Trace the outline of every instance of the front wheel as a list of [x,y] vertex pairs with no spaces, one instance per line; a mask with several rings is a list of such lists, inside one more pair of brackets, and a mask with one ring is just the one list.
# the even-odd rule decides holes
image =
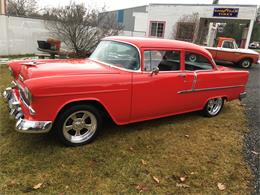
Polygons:
[[250,59],[242,59],[239,63],[240,67],[247,69],[250,68],[252,64],[252,60]]
[[222,98],[212,98],[214,99],[210,99],[205,106],[203,110],[203,114],[208,117],[213,117],[218,115],[222,109],[224,104],[224,99]]
[[90,142],[95,139],[100,128],[101,128],[102,120],[101,116],[99,112],[94,106],[90,105],[76,105],[68,108],[62,112],[59,116],[57,120],[56,126],[56,130],[59,138],[61,142],[68,146],[78,146],[86,144]]

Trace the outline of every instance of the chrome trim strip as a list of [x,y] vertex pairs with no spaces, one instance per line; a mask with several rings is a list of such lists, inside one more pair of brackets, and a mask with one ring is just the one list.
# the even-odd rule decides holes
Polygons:
[[192,90],[195,90],[195,88],[197,81],[197,73],[198,72],[194,71],[194,78],[192,86]]
[[28,62],[22,63],[22,65],[29,66],[36,66],[37,64],[37,62],[35,61],[32,61]]
[[186,90],[176,92],[179,94],[187,93],[196,92],[206,91],[215,90],[219,90],[226,89],[235,88],[244,87],[244,85],[238,85],[234,86],[229,86],[221,87],[207,88],[196,89]]
[[247,92],[242,92],[244,93],[240,93],[239,99],[240,101],[246,97],[247,96]]
[[18,78],[19,78],[20,81],[24,82],[24,80],[23,76],[19,74]]
[[16,81],[12,81],[11,84],[11,88],[13,88],[17,87],[17,85]]
[[36,115],[36,111],[30,106],[26,103],[22,96],[20,94],[20,97],[25,106],[28,108],[31,115]]

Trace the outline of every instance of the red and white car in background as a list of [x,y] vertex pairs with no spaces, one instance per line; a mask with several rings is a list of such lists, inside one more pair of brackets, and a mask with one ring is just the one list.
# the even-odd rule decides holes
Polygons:
[[225,61],[227,62],[231,62],[238,65],[243,68],[250,68],[252,64],[258,64],[259,57],[259,53],[255,51],[250,49],[246,49],[238,48],[238,47],[234,39],[232,38],[219,37],[218,40],[217,47],[205,47],[212,55],[213,59],[216,61],[221,62]]

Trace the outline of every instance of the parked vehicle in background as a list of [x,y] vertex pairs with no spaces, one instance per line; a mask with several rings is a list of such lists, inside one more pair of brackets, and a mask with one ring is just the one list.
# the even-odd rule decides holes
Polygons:
[[257,64],[259,59],[259,53],[255,51],[249,49],[245,49],[239,48],[238,47],[234,39],[232,38],[219,37],[218,40],[217,47],[205,47],[212,55],[215,61],[220,62],[226,61],[227,62],[231,62],[238,65],[243,68],[250,68],[252,64]]
[[218,115],[225,102],[246,97],[245,87],[248,79],[248,71],[239,71],[216,65],[209,52],[202,47],[191,43],[173,40],[131,37],[109,37],[102,40],[89,59],[38,60],[34,61],[16,61],[9,63],[9,68],[14,78],[12,86],[6,89],[3,95],[7,99],[11,115],[17,119],[16,130],[25,133],[43,133],[51,130],[55,131],[62,142],[70,146],[76,146],[88,143],[94,139],[102,127],[103,116],[109,115],[116,124],[121,125],[199,110],[203,112],[205,116],[212,117]]
[[260,42],[253,42],[249,44],[249,48],[256,49],[260,49]]

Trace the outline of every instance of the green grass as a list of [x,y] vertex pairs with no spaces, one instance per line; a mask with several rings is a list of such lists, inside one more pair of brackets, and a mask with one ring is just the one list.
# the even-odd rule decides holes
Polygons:
[[20,58],[32,57],[36,55],[34,54],[24,54],[22,55],[12,55],[0,56],[0,57],[13,59]]
[[[21,134],[14,131],[14,121],[9,118],[4,100],[0,97],[0,194],[19,194],[25,192],[32,194],[46,193],[51,194],[83,194],[93,192],[108,194],[113,194],[117,192],[128,193],[137,193],[141,191],[156,194],[250,194],[252,177],[249,169],[244,161],[242,151],[243,137],[247,130],[244,109],[238,101],[226,104],[221,114],[214,118],[204,118],[197,113],[193,113],[123,126],[107,125],[93,143],[85,146],[74,148],[64,147],[51,135],[33,135]],[[0,66],[0,88],[3,89],[11,81],[6,66]],[[175,185],[181,183],[179,177],[187,177],[183,183],[190,187],[179,187]],[[225,191],[219,191],[216,185],[220,182],[226,186]],[[39,183],[43,183],[39,189],[35,190],[32,187]],[[154,180],[153,176],[159,179],[159,184]]]

